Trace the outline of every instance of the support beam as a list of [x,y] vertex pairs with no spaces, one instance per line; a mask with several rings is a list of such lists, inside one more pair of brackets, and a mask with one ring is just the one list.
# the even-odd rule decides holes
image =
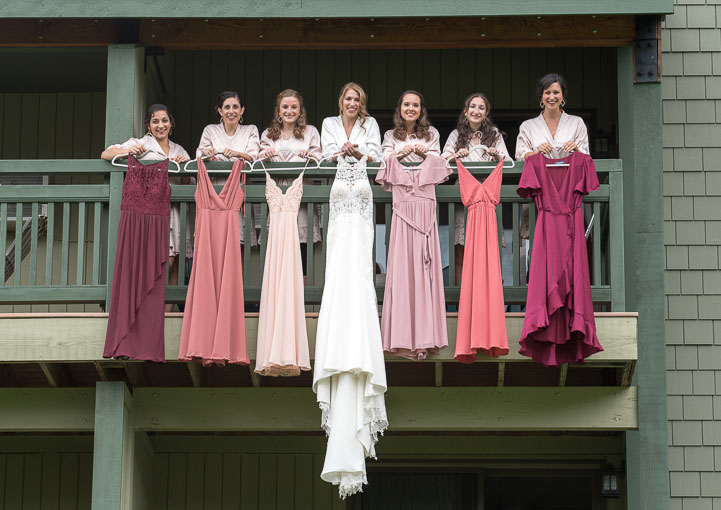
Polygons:
[[[139,136],[142,132],[145,105],[144,92],[145,75],[144,70],[145,53],[143,47],[133,44],[120,44],[108,46],[108,57],[106,111],[105,144],[121,143],[134,136]],[[105,303],[106,309],[109,309],[117,239],[117,235],[120,217],[120,205],[124,173],[115,171],[110,173],[108,183],[110,187],[110,196],[108,212],[107,250],[103,251],[105,260],[107,288]]]
[[638,311],[638,361],[636,372],[638,383],[638,409],[639,431],[627,433],[628,508],[636,510],[667,510],[670,504],[669,494],[667,419],[665,326],[664,317],[664,252],[663,239],[662,116],[661,83],[634,83],[634,68],[633,51],[631,47],[618,48],[618,92],[620,152],[624,167],[624,205],[627,222],[625,226],[626,239],[627,309]]
[[135,434],[133,430],[133,401],[124,382],[98,382],[96,388],[94,443],[92,497],[92,510],[132,510],[133,464],[135,449]]
[[1,404],[0,419],[0,432],[54,432],[58,431],[73,432],[89,432],[93,430],[94,422],[95,388],[0,388],[0,400]]
[[[427,387],[421,388],[398,387],[389,389],[386,395],[388,415],[392,417],[390,431],[455,431],[534,430],[539,431],[562,430],[628,430],[636,427],[636,388],[592,387],[551,387],[475,388]],[[265,431],[310,432],[320,430],[320,414],[313,393],[306,388],[137,388],[134,393],[136,429],[161,432],[192,431]]]

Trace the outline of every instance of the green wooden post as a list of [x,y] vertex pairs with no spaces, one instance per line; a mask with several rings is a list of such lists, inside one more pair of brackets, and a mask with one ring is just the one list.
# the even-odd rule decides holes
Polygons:
[[[142,133],[142,123],[145,105],[144,96],[144,47],[133,44],[122,44],[108,46],[107,96],[106,108],[105,145],[119,143]],[[117,237],[120,215],[120,204],[124,174],[120,168],[117,172],[111,172],[109,180],[110,194],[108,209],[107,248],[105,255],[105,265],[107,290],[106,295],[106,310],[109,309]]]
[[132,398],[123,382],[97,382],[96,389],[93,470],[92,497],[92,510],[119,510],[132,509],[133,459],[135,449],[132,422]]
[[627,291],[626,309],[638,311],[638,361],[635,376],[638,386],[638,410],[639,428],[637,432],[627,432],[627,468],[628,508],[636,510],[667,510],[670,504],[667,447],[666,349],[665,345],[664,302],[663,197],[662,162],[662,107],[660,83],[634,84],[634,60],[632,47],[618,48],[618,94],[620,150],[624,168],[624,194]]

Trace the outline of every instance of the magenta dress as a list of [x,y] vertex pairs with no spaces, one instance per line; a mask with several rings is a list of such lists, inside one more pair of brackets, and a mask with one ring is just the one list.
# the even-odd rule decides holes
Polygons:
[[[582,202],[582,196],[600,187],[592,158],[579,151],[561,159],[548,159],[539,153],[526,159],[517,192],[522,198],[532,198],[538,210],[538,215],[534,234],[526,310],[520,343],[520,353],[548,366],[582,362],[587,357],[602,350],[597,338],[590,284]],[[553,162],[568,163],[568,167],[548,167]]]
[[188,289],[181,333],[179,355],[181,361],[202,361],[205,365],[215,363],[221,365],[226,363],[249,364],[244,317],[244,301],[239,226],[239,212],[244,200],[244,195],[240,185],[240,179],[243,160],[237,160],[220,194],[216,193],[203,162],[198,159],[198,177],[195,195],[196,207],[194,262]]
[[509,353],[507,334],[500,257],[499,252],[496,208],[500,200],[503,160],[499,161],[489,176],[481,184],[456,158],[462,202],[469,208],[465,231],[465,244],[457,329],[455,359],[463,363],[474,363],[478,351],[494,357]]
[[144,166],[130,154],[122,192],[121,209],[108,322],[103,357],[108,358],[117,357],[161,362],[165,362],[164,341],[164,312],[166,269],[168,257],[170,187],[168,181],[168,160]]
[[436,214],[435,186],[447,180],[452,171],[446,167],[444,158],[430,154],[420,166],[404,168],[396,158],[386,158],[386,167],[378,172],[376,180],[385,190],[393,192],[393,214],[390,236],[381,329],[384,351],[412,359],[423,360],[429,352],[436,353],[439,349],[448,345],[441,257]]

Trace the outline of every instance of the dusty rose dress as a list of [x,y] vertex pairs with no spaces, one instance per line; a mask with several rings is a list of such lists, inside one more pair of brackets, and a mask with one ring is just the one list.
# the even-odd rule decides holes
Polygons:
[[298,376],[301,370],[310,370],[309,350],[305,318],[303,276],[297,218],[303,191],[303,172],[294,180],[284,194],[270,175],[266,171],[266,196],[270,213],[270,222],[262,285],[258,331],[256,366],[255,371],[262,375],[279,376]]
[[198,181],[196,190],[195,257],[188,289],[181,333],[179,359],[184,361],[201,360],[204,364],[249,363],[245,329],[243,285],[239,233],[239,212],[245,197],[239,183],[243,160],[236,160],[228,179],[219,195],[215,191],[203,162],[198,160]]
[[126,357],[131,359],[164,362],[164,312],[166,267],[169,259],[168,244],[170,189],[168,182],[168,160],[145,166],[130,154],[128,158],[128,168],[122,191],[121,210],[110,307],[103,358]]
[[387,273],[381,327],[384,351],[413,359],[424,359],[428,352],[435,352],[448,345],[441,257],[436,214],[435,186],[447,180],[452,171],[446,167],[444,158],[430,154],[420,166],[404,168],[396,158],[386,158],[386,168],[379,171],[375,180],[386,190],[393,192],[393,214],[389,245]]
[[508,346],[497,227],[496,208],[500,200],[503,160],[499,162],[489,176],[481,183],[476,180],[457,158],[461,197],[468,210],[465,238],[466,239],[460,295],[455,357],[458,362],[471,363],[476,359],[476,353],[480,351],[493,357],[508,354],[509,350]]
[[[597,338],[590,284],[582,201],[583,196],[600,187],[592,158],[580,152],[575,152],[563,159],[548,159],[539,153],[526,159],[517,192],[521,197],[533,199],[539,212],[535,228],[525,317],[520,342],[520,353],[548,366],[582,362],[588,356],[602,350]],[[569,163],[568,167],[553,168],[546,165],[555,162]]]

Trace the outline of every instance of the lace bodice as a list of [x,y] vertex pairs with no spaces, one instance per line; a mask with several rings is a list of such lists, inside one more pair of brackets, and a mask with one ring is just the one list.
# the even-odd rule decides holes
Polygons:
[[273,178],[266,171],[266,187],[265,194],[270,212],[298,212],[303,194],[303,172],[293,181],[284,194]]
[[340,214],[358,214],[372,226],[372,192],[366,170],[366,164],[367,158],[362,158],[359,162],[351,163],[339,156],[336,176],[330,192],[330,221]]
[[128,155],[128,170],[125,177],[122,193],[121,209],[148,214],[169,215],[170,189],[168,179],[168,160],[146,165],[141,164],[134,156]]

